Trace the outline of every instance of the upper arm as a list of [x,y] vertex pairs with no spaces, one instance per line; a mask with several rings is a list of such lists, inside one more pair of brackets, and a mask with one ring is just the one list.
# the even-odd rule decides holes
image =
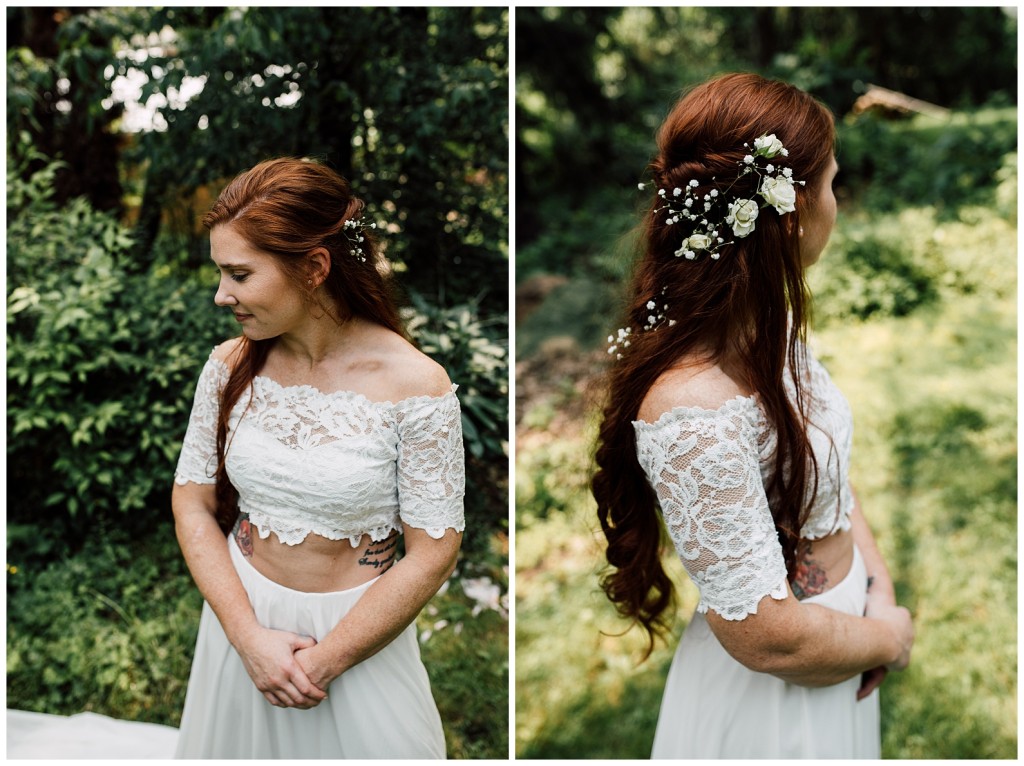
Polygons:
[[461,532],[464,528],[465,463],[461,414],[458,399],[450,389],[440,397],[425,396],[402,401],[395,409],[398,438],[396,464],[399,513],[404,525],[424,530],[435,539],[440,539],[448,529]]
[[774,522],[763,487],[759,468],[757,408],[751,400],[735,400],[716,410],[691,409],[677,412],[655,425],[638,424],[637,455],[658,498],[667,528],[682,562],[701,593],[700,612],[712,610],[725,620],[740,621],[757,612],[766,596],[781,600],[787,597],[787,573]]
[[226,365],[217,353],[227,344],[222,344],[205,363],[197,383],[187,427],[176,467],[172,502],[176,507],[194,497],[203,499],[206,506],[213,502],[207,496],[213,493],[216,480],[217,458],[216,439],[220,394],[228,374]]
[[440,578],[446,579],[454,570],[463,536],[463,532],[450,528],[445,530],[441,537],[436,538],[423,529],[403,523],[403,532],[407,557],[415,557],[425,569],[435,571]]

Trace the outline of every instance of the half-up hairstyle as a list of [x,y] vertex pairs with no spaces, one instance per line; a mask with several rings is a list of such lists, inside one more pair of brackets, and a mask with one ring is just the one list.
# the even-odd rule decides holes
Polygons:
[[[390,281],[383,272],[375,240],[366,228],[346,229],[344,223],[360,219],[364,203],[354,196],[347,181],[328,167],[308,160],[282,158],[262,162],[229,182],[202,221],[207,229],[229,224],[251,247],[273,256],[287,277],[306,294],[310,309],[323,311],[340,324],[351,317],[361,317],[406,337],[393,297]],[[261,370],[276,339],[251,340],[243,335],[232,354],[229,378],[221,394],[217,426],[216,517],[225,534],[233,527],[238,515],[238,496],[227,475],[224,458],[228,447],[228,420],[232,409],[244,390],[251,389],[252,381]],[[331,305],[320,303],[307,285],[311,263],[308,255],[317,248],[325,248],[330,256],[330,269],[323,283]],[[356,235],[365,238],[357,244]]]
[[[662,525],[655,495],[637,459],[634,422],[647,393],[661,375],[685,357],[714,363],[736,352],[743,376],[778,435],[775,467],[765,487],[790,577],[794,574],[799,533],[808,509],[804,494],[817,492],[817,469],[805,432],[802,347],[810,305],[799,252],[799,217],[813,202],[833,155],[835,132],[831,113],[809,95],[790,85],[751,74],[733,74],[711,80],[690,91],[675,105],[657,133],[658,152],[649,168],[655,188],[674,189],[696,179],[700,197],[714,189],[732,199],[756,199],[757,174],[740,176],[741,162],[758,136],[774,133],[789,151],[785,163],[806,186],[796,185],[796,210],[783,216],[763,209],[753,233],[721,248],[718,260],[701,253],[695,261],[675,256],[684,237],[694,233],[684,220],[669,227],[662,200],[655,196],[642,224],[639,260],[634,271],[625,325],[637,329],[648,323],[648,301],[668,306],[665,321],[654,331],[632,332],[630,344],[609,372],[608,395],[596,453],[597,471],[592,482],[611,570],[602,578],[602,586],[621,614],[643,625],[653,647],[654,637],[670,628],[673,586],[661,563]],[[792,402],[786,394],[784,374],[788,362],[797,397]]]

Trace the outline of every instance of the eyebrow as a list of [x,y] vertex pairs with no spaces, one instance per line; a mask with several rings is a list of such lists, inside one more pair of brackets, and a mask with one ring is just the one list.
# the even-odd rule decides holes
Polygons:
[[219,264],[211,258],[215,266],[219,269],[223,270],[238,269],[251,269],[250,265],[245,263],[237,264],[231,263]]

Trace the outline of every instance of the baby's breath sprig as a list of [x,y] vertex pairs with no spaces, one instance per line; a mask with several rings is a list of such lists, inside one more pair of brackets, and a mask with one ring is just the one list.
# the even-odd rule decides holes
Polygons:
[[[739,198],[729,201],[728,194],[739,179],[753,172],[759,177],[757,195],[764,199],[764,207],[772,206],[780,216],[795,210],[795,184],[805,185],[805,181],[793,181],[791,168],[778,166],[770,160],[780,156],[787,157],[789,152],[773,133],[756,138],[752,147],[746,142],[743,146],[751,151],[738,163],[742,168],[737,177],[721,194],[715,187],[701,195],[697,190],[700,186],[699,180],[691,179],[682,187],[675,187],[670,191],[661,187],[657,192],[663,203],[655,212],[669,211],[665,225],[674,226],[684,219],[693,225],[694,233],[684,238],[674,256],[694,260],[700,251],[707,252],[713,260],[719,259],[721,249],[750,234],[756,229],[756,220],[762,206],[754,199]],[[726,241],[726,227],[731,227],[733,239]],[[641,182],[638,187],[643,190],[646,185]],[[715,184],[717,177],[712,177],[711,184]]]
[[[666,320],[666,313],[669,307],[667,303],[661,303],[660,310],[657,300],[651,299],[646,302],[645,309],[650,312],[646,318],[646,322],[643,327],[643,331],[657,330]],[[615,335],[608,335],[608,353],[615,355],[617,359],[622,359],[622,351],[631,345],[630,338],[632,331],[632,327],[618,328]],[[671,327],[678,323],[673,319],[667,319],[667,326]],[[658,300],[664,300],[663,297],[668,289],[663,287]]]
[[366,228],[376,229],[377,225],[375,222],[367,223],[364,217],[347,219],[342,226],[342,230],[349,242],[351,247],[352,253],[360,262],[366,262],[366,255],[362,248],[362,243],[366,240],[363,231]]

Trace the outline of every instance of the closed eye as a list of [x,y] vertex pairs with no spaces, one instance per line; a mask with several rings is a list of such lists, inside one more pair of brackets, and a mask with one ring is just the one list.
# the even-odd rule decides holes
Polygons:
[[241,273],[231,274],[230,277],[232,280],[240,283],[245,281],[249,274]]

